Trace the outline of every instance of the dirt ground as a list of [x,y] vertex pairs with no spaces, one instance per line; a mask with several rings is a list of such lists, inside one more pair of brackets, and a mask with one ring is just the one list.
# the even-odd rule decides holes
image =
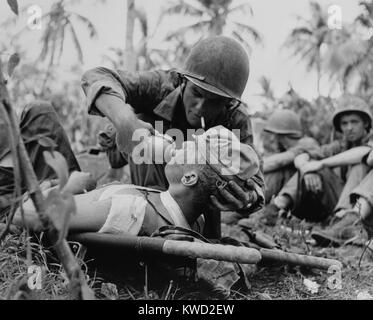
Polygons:
[[[264,232],[273,236],[277,243],[281,243],[281,247],[287,251],[292,252],[334,259],[342,262],[343,266],[341,276],[336,278],[341,280],[338,284],[330,282],[333,275],[324,270],[319,270],[288,266],[268,267],[258,268],[250,278],[252,289],[248,297],[250,299],[287,299],[291,300],[306,299],[329,300],[348,300],[367,299],[370,295],[373,300],[373,253],[372,246],[366,247],[364,241],[358,241],[354,244],[345,245],[338,248],[329,247],[325,248],[318,247],[313,244],[309,235],[308,228],[312,226],[296,219],[282,219],[273,227],[263,227]],[[309,280],[315,283],[319,286],[317,290],[313,292],[304,284]],[[362,238],[364,235],[361,227]]]
[[[88,269],[87,265],[81,261],[83,270],[88,270],[88,282],[94,289],[98,298],[103,299],[192,299],[216,299],[261,300],[352,300],[372,298],[373,294],[373,250],[360,245],[348,245],[337,248],[322,248],[313,246],[309,243],[307,232],[300,233],[299,226],[304,227],[302,223],[282,219],[274,228],[263,227],[263,231],[271,235],[286,251],[307,254],[336,259],[343,263],[340,286],[331,286],[330,281],[332,275],[325,271],[298,267],[284,266],[266,266],[260,265],[250,268],[246,273],[249,285],[249,290],[245,292],[232,290],[230,296],[221,296],[199,282],[191,284],[181,283],[170,281],[155,285],[144,282],[145,274],[142,270],[138,275],[138,278],[127,281],[117,281]],[[32,292],[26,288],[29,261],[27,255],[27,242],[23,236],[8,236],[6,240],[0,247],[0,299],[70,299],[66,277],[60,265],[50,260],[50,252],[44,247],[37,243],[32,243],[30,248],[32,253],[32,263],[41,266],[43,270],[43,289]],[[239,239],[244,239],[236,226],[223,225],[223,235],[235,236]],[[312,291],[312,284],[317,286],[316,290]],[[308,287],[305,282],[311,283]]]

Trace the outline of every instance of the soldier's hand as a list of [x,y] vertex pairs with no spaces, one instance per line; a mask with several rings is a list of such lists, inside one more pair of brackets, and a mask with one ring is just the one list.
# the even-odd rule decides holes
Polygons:
[[312,173],[317,172],[323,169],[323,163],[320,161],[309,161],[301,167],[301,173],[304,175],[308,173]]
[[139,119],[138,118],[137,123],[138,129],[142,129],[141,128],[145,129],[149,131],[151,135],[154,135],[155,134],[155,130],[151,124],[147,122],[143,121]]
[[220,195],[225,201],[225,203],[219,201],[217,197],[213,196],[210,197],[213,205],[221,211],[225,212],[228,211],[236,211],[241,210],[248,209],[256,202],[258,197],[255,189],[253,180],[248,182],[245,190],[236,183],[234,181],[230,181],[226,186],[223,185],[219,190]]
[[110,124],[103,129],[105,130],[100,131],[97,137],[98,143],[102,149],[106,151],[107,150],[113,147],[115,143],[116,129],[115,131],[114,125]]
[[322,182],[321,177],[317,174],[313,173],[309,173],[304,176],[304,180],[305,184],[307,190],[316,194],[322,191],[323,185],[322,187]]
[[368,166],[373,166],[373,151],[371,151],[367,159],[367,162]]

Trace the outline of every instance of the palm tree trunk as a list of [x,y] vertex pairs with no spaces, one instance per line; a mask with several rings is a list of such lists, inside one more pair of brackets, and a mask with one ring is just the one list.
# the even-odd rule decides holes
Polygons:
[[136,71],[137,67],[136,66],[136,56],[133,43],[134,28],[135,20],[135,0],[127,0],[127,11],[126,32],[125,55],[125,66],[128,71]]

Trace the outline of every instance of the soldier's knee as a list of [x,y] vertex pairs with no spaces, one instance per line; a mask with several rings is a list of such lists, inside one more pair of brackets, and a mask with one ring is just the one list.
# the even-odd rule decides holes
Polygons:
[[365,164],[361,163],[357,163],[359,164],[352,165],[350,171],[353,172],[363,172],[361,171],[365,172],[369,167]]
[[355,179],[353,178],[363,179],[366,175],[370,169],[366,164],[360,163],[352,166],[351,167],[348,174],[348,179]]

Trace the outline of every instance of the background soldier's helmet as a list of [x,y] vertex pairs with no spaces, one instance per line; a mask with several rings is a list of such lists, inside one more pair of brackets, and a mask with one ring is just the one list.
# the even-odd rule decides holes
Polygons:
[[348,113],[356,113],[362,116],[362,117],[368,124],[368,133],[372,127],[372,116],[368,104],[362,99],[358,97],[350,95],[346,95],[337,100],[337,107],[335,112],[333,116],[333,124],[337,132],[341,132],[340,121],[342,116]]
[[301,138],[303,134],[300,117],[293,111],[284,109],[285,110],[278,110],[273,113],[268,120],[264,129],[265,131],[277,134],[285,135],[289,135],[295,138]]
[[196,46],[194,46],[186,60],[183,70],[179,72],[196,85],[208,91],[224,97],[233,98],[240,100],[247,83],[249,75],[249,58],[243,47],[236,41],[230,38],[222,36],[208,38],[199,42]]

